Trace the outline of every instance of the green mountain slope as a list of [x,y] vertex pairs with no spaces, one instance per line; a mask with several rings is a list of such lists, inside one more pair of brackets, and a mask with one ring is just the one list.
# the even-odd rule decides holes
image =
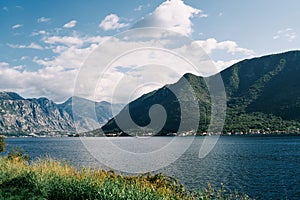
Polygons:
[[293,129],[300,122],[300,81],[299,77],[300,63],[300,51],[292,51],[285,53],[267,56],[243,61],[232,66],[221,73],[228,98],[228,109],[227,114],[226,131],[247,131],[248,129],[281,130],[286,130]]
[[[114,118],[109,121],[102,129],[106,132],[121,132],[121,129],[117,125],[116,121],[122,124],[122,131],[129,133],[142,133],[151,132],[160,133],[157,135],[164,135],[168,133],[176,132],[179,128],[180,122],[182,117],[182,113],[188,113],[188,119],[182,129],[185,131],[189,131],[191,126],[196,122],[197,124],[199,117],[193,112],[189,111],[199,107],[200,104],[209,108],[210,102],[209,94],[203,78],[199,78],[191,74],[187,74],[175,84],[166,86],[160,89],[144,95],[129,104]],[[167,118],[161,130],[157,130],[162,124],[153,123],[153,127],[145,127],[151,123],[151,120],[149,114],[150,107],[157,104],[163,106],[166,112]],[[196,101],[192,99],[193,97],[186,95],[187,92],[193,90],[198,92],[195,95],[197,99]],[[206,120],[206,116],[201,111],[200,122],[203,124]],[[163,118],[158,112],[157,116],[152,116],[152,120],[159,120]],[[137,127],[127,120],[130,118],[139,126]],[[188,86],[187,82],[192,83],[192,88]],[[178,101],[179,97],[181,100],[181,105]],[[128,116],[128,111],[131,115]]]
[[[242,61],[232,66],[220,73],[223,80],[227,97],[227,114],[223,132],[247,132],[251,129],[261,129],[266,131],[285,130],[293,130],[300,127],[300,78],[299,74],[300,66],[300,51],[293,51],[285,53],[261,57]],[[129,104],[125,109],[132,116],[132,120],[140,126],[144,126],[150,123],[150,119],[148,115],[149,109],[152,105],[157,104],[164,106],[168,115],[165,125],[159,133],[163,135],[172,132],[177,132],[181,115],[179,111],[180,107],[176,98],[168,88],[176,88],[177,95],[184,97],[188,93],[182,83],[182,79],[176,83],[145,95]],[[199,128],[197,132],[205,132],[210,121],[211,101],[204,79],[187,73],[184,78],[189,82],[195,92],[200,112]],[[121,132],[115,119],[111,119],[107,124],[102,127],[103,132]],[[116,117],[117,121],[122,121],[124,115],[124,109]],[[126,131],[131,131],[131,124],[127,124]],[[186,99],[188,106],[194,102],[190,99]],[[191,113],[190,120],[196,120]],[[187,107],[183,109],[191,110],[192,104],[190,109]]]

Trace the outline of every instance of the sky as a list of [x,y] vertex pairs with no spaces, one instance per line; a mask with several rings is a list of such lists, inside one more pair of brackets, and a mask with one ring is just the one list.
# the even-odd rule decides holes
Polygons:
[[[229,0],[172,0],[168,1],[160,0],[133,0],[122,2],[115,0],[108,1],[100,0],[81,1],[77,0],[53,0],[49,1],[31,0],[0,0],[0,90],[17,92],[27,98],[45,96],[57,102],[62,102],[74,94],[74,88],[83,72],[83,67],[91,54],[105,42],[118,37],[125,31],[146,27],[158,27],[173,31],[189,39],[202,48],[219,71],[243,59],[292,50],[300,49],[300,11],[300,2],[296,0],[283,1],[279,0],[255,0],[251,1]],[[89,93],[82,94],[83,97],[99,101],[111,101],[111,90],[116,82],[120,83],[121,78],[125,75],[132,78],[128,72],[134,69],[133,65],[124,60],[119,62],[108,72],[114,76],[98,81],[100,85],[97,95]],[[143,83],[144,88],[131,95],[131,100],[144,93],[160,87],[164,84],[174,82],[179,77],[172,78],[170,74],[157,84],[149,84]],[[143,56],[148,54],[148,59],[153,52],[147,52],[142,55],[137,54],[133,57],[142,63]],[[136,41],[127,41],[126,46],[133,48],[139,47]],[[149,75],[149,67],[143,67],[141,75]],[[181,76],[186,72],[184,67],[180,69],[173,69]],[[118,103],[126,101],[123,96],[116,99]],[[111,45],[117,49],[123,46],[119,43]],[[158,47],[166,48],[167,42]],[[128,84],[128,80],[121,82]],[[157,65],[153,69],[158,69]]]

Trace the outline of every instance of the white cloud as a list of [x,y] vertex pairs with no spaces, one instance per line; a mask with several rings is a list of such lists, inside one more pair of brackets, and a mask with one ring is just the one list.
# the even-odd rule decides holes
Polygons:
[[169,29],[180,33],[184,35],[189,36],[193,32],[192,25],[193,25],[191,19],[196,16],[203,17],[207,17],[207,14],[204,14],[202,10],[195,8],[185,4],[182,0],[170,0],[164,2],[155,9],[155,11],[133,26],[138,28],[143,27],[157,27]]
[[47,67],[54,67],[54,68],[58,66],[62,67],[65,69],[76,69],[80,68],[83,63],[88,56],[97,46],[98,45],[91,45],[85,48],[79,48],[75,46],[70,47],[60,46],[56,46],[53,50],[53,52],[58,54],[55,58],[51,59],[40,59],[36,57],[35,57],[33,61],[38,64]]
[[24,60],[26,60],[30,58],[27,56],[23,56],[19,59],[23,61]]
[[19,24],[15,24],[17,25],[12,26],[12,30],[13,29],[21,28],[23,25]]
[[[92,37],[83,37],[83,38],[72,36],[73,37],[45,36],[42,41],[52,46],[48,47],[57,55],[51,58],[40,58],[36,57],[32,60],[42,68],[37,71],[28,71],[22,66],[11,66],[5,62],[0,62],[0,90],[2,89],[15,91],[28,97],[36,97],[45,96],[50,98],[55,101],[60,102],[73,95],[74,83],[78,72],[83,63],[90,53],[97,47],[99,43],[103,42],[107,38],[98,36]],[[35,45],[32,44],[28,45],[13,45],[14,48],[23,48],[32,47]],[[30,59],[27,57],[22,55],[21,60]]]
[[21,45],[7,44],[8,46],[12,48],[27,49],[37,49],[42,50],[43,48],[43,47],[35,43],[31,43],[28,45]]
[[76,26],[77,22],[76,20],[71,20],[71,21],[63,25],[65,26],[62,27],[67,28],[72,28]]
[[88,43],[92,43],[99,44],[112,37],[105,37],[97,36],[93,36],[91,37],[87,37],[83,38],[84,42]]
[[35,43],[32,43],[25,47],[26,48],[37,49],[41,49],[40,50],[44,48],[39,45]]
[[[42,40],[46,44],[50,44],[49,48],[57,55],[51,58],[42,58],[34,57],[32,61],[42,67],[41,69],[35,72],[31,72],[24,70],[20,72],[12,67],[0,70],[0,89],[2,86],[2,81],[8,81],[3,86],[3,88],[7,87],[9,89],[25,94],[30,97],[35,96],[35,97],[44,96],[51,98],[55,101],[60,102],[73,95],[74,85],[77,73],[79,72],[80,68],[89,55],[98,47],[99,43],[103,42],[107,38],[98,36],[90,37],[62,36],[45,36]],[[10,73],[12,76],[2,80],[1,77]],[[1,64],[8,67],[7,63]],[[23,87],[19,85],[23,83]],[[24,79],[22,80],[15,80],[17,79]]]
[[9,11],[8,8],[9,7],[4,6],[2,9],[7,12]]
[[34,43],[30,43],[29,45],[23,47],[22,45],[21,48],[37,49],[41,50],[42,49],[44,48],[38,44]]
[[32,32],[31,36],[44,35],[49,34],[44,30],[39,30],[41,31],[33,32]]
[[144,6],[140,5],[133,10],[135,11],[141,11],[143,7]]
[[[61,36],[59,31],[54,35],[42,30],[37,32],[32,33],[32,35],[41,35],[44,48],[50,50],[54,53],[54,57],[34,57],[33,62],[42,68],[37,71],[31,72],[27,71],[23,66],[11,66],[7,63],[0,63],[0,88],[10,89],[31,96],[46,96],[56,101],[60,102],[73,94],[75,80],[87,58],[93,54],[98,48],[100,44],[108,38],[97,36],[93,37],[87,36],[78,36],[73,31],[73,35],[67,35]],[[178,57],[168,54],[167,51],[157,52],[151,49],[146,51],[135,51],[114,61],[107,71],[103,75],[101,84],[94,90],[92,95],[87,92],[83,97],[99,100],[106,100],[110,101],[113,94],[115,85],[119,84],[120,93],[117,97],[117,102],[126,102],[130,94],[134,98],[168,83],[172,83],[179,79],[181,75],[189,72],[194,73],[193,68]],[[137,24],[137,27],[148,27],[150,26],[166,28],[188,36],[193,32],[191,19],[196,16],[201,17],[208,17],[202,11],[187,5],[181,0],[171,0],[163,3],[155,9],[155,11]],[[194,47],[195,44],[205,49],[210,54],[216,50],[221,50],[231,54],[240,53],[247,55],[253,53],[252,51],[238,46],[236,42],[232,41],[224,41],[220,42],[212,38],[204,41],[197,41],[191,44],[184,46],[174,47],[171,40],[172,50],[181,53],[185,53],[187,60],[193,60],[193,56],[198,58],[194,60],[199,60],[199,54]],[[91,61],[98,67],[102,60],[117,51],[122,53],[127,50],[138,49],[145,46],[150,47],[166,48],[171,43],[165,39],[157,38],[152,41],[140,41],[112,38],[109,44],[106,44],[107,49]],[[130,24],[121,23],[119,17],[114,14],[110,14],[98,25],[105,30],[113,30],[123,28]],[[227,67],[235,62],[235,60],[210,62],[207,58],[204,59],[199,66],[205,66],[202,72],[209,74],[216,71],[210,68],[214,64],[219,70]],[[100,79],[96,75],[99,71],[88,71],[84,80],[86,82]],[[136,89],[137,85],[144,82],[138,82],[139,80],[148,81],[154,77],[154,84],[146,85],[137,91],[133,90],[129,92],[128,88]],[[38,48],[34,42],[29,45],[10,45],[14,48],[25,48],[34,47]],[[65,28],[71,28],[76,26],[77,21],[73,20],[63,26]],[[135,70],[137,66],[142,66],[145,65],[148,67]],[[155,70],[149,66],[149,62],[152,66],[156,66]],[[137,7],[138,10],[143,7]]]
[[[206,76],[211,74],[215,74],[217,70],[207,56],[204,55],[203,51],[197,44],[191,43],[184,45],[180,42],[179,38],[173,39],[177,36],[172,35],[168,38],[161,39],[156,37],[160,33],[155,33],[150,28],[147,32],[151,32],[154,38],[149,40],[150,35],[146,35],[146,41],[144,37],[138,38],[132,36],[132,39],[126,37],[122,38],[113,38],[109,41],[101,44],[100,49],[96,49],[89,58],[85,67],[85,71],[81,71],[82,75],[77,79],[83,81],[83,86],[80,90],[80,96],[92,99],[96,97],[97,100],[101,100],[112,101],[120,103],[127,103],[129,96],[131,100],[139,96],[143,93],[152,91],[166,84],[174,83],[184,74],[189,72],[198,75]],[[100,80],[97,85],[96,90],[89,88],[95,86],[96,80]],[[169,47],[172,53],[164,50]],[[106,61],[112,61],[108,67]],[[131,52],[122,56],[123,52]],[[139,30],[131,30],[137,32],[139,35]],[[142,47],[151,47],[145,49]],[[186,63],[186,60],[191,61]],[[129,35],[133,36],[134,33]],[[191,65],[190,63],[196,64]]]
[[[6,62],[1,64],[5,67],[0,70],[0,87],[14,90],[22,93],[26,92],[27,96],[46,96],[56,101],[60,102],[73,95],[74,85],[76,77],[86,60],[96,50],[100,52],[102,48],[98,49],[99,45],[105,45],[106,49],[101,56],[101,60],[106,58],[111,53],[119,52],[124,52],[129,49],[139,49],[144,46],[155,46],[159,48],[164,48],[170,44],[166,39],[154,38],[160,42],[139,40],[141,41],[112,38],[108,44],[104,42],[108,37],[102,37],[98,36],[92,37],[80,37],[76,35],[70,36],[52,36],[44,35],[41,41],[45,43],[47,49],[51,49],[56,56],[49,58],[44,58],[34,57],[33,62],[43,67],[35,72],[29,72],[22,67],[8,67]],[[115,102],[121,103],[128,102],[128,95],[133,95],[129,98],[136,98],[145,92],[149,92],[160,87],[165,84],[174,82],[180,78],[180,76],[188,72],[195,73],[191,68],[177,57],[172,57],[164,51],[160,52],[149,50],[137,51],[116,60],[108,70],[103,75],[102,81],[93,94],[83,93],[82,96],[93,100],[104,100],[111,101],[114,90],[114,86],[119,83],[126,83],[126,90],[121,84],[119,88],[120,93],[114,97]],[[211,53],[215,50],[222,50],[231,53],[247,53],[250,51],[239,47],[235,42],[231,41],[218,42],[214,39],[210,39],[205,41],[196,41],[187,46],[172,47],[173,50],[181,54],[190,55],[185,58],[192,61],[194,56],[200,55],[193,46],[197,44]],[[153,81],[154,85],[149,85],[145,84],[145,88],[141,88],[137,91],[133,90],[129,92],[128,88],[136,88],[136,84],[140,84],[143,82],[136,82],[138,77],[144,77],[140,80],[150,81],[151,77],[156,77]],[[202,65],[207,67],[199,70],[205,74],[212,74],[217,70],[208,61],[204,60]],[[236,61],[217,61],[213,63],[219,70],[224,69]],[[145,68],[137,71],[134,69],[138,66],[148,65],[147,63],[158,66],[162,65],[166,67],[153,70],[153,68]],[[89,78],[84,81],[96,80],[100,78],[96,76],[97,71],[90,71],[85,75]],[[101,65],[98,56],[91,60],[97,65]],[[158,69],[163,76],[154,75],[153,73],[157,73]],[[120,72],[120,66],[128,68]],[[176,68],[167,67],[172,66]],[[136,91],[131,94],[128,93]]]
[[34,72],[25,71],[23,66],[11,66],[6,63],[0,63],[0,90],[5,90],[14,91],[26,96],[27,97],[38,97],[43,96],[50,97],[54,100],[59,102],[72,95],[72,91],[70,87],[61,87],[64,86],[73,85],[76,74],[75,70],[64,71],[62,67],[47,67]]
[[43,23],[48,22],[52,19],[51,18],[41,17],[37,19],[38,24],[39,23]]
[[0,68],[3,67],[9,67],[9,63],[5,62],[0,62]]
[[22,70],[26,67],[22,65],[17,65],[19,66],[14,66],[13,69],[18,70]]
[[33,61],[38,64],[42,66],[49,67],[53,67],[60,66],[66,69],[76,69],[80,68],[83,63],[88,56],[94,49],[98,47],[101,42],[105,41],[109,37],[103,37],[97,36],[89,37],[67,36],[51,36],[49,37],[45,37],[41,40],[48,44],[52,45],[47,49],[52,49],[53,53],[57,54],[54,58],[50,59],[40,59],[35,57]]
[[220,71],[221,71],[229,67],[238,62],[242,60],[243,59],[232,59],[234,60],[224,61],[223,60],[213,61],[213,62],[216,68]]
[[62,36],[64,37],[56,36],[52,36],[50,37],[45,37],[42,39],[45,43],[50,44],[63,44],[69,46],[75,45],[80,46],[84,43],[83,39],[78,37],[72,36]]
[[211,51],[218,50],[224,50],[228,53],[232,54],[241,53],[245,55],[251,55],[255,53],[251,50],[244,48],[239,47],[237,43],[234,41],[225,41],[219,42],[214,38],[210,38],[206,40],[196,41],[194,42],[197,43],[209,54],[213,52]]
[[281,39],[285,39],[289,41],[290,42],[294,41],[297,37],[297,33],[292,29],[291,28],[287,28],[282,30],[277,31],[277,32],[273,37],[274,40]]
[[129,25],[130,24],[123,23],[119,23],[120,19],[116,14],[111,14],[107,16],[106,16],[99,25],[99,27],[106,31],[111,30],[113,30],[123,28]]
[[42,39],[43,42],[47,44],[56,45],[61,46],[59,45],[69,46],[67,47],[76,46],[77,48],[81,48],[81,46],[88,44],[98,44],[104,41],[108,38],[111,38],[109,37],[94,36],[90,37],[81,37],[74,35],[76,36],[44,36]]

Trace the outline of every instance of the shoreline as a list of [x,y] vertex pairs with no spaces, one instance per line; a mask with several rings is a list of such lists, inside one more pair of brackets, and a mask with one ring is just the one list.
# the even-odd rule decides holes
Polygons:
[[[282,132],[280,133],[253,133],[233,134],[211,134],[191,135],[180,136],[174,135],[163,135],[155,136],[157,135],[151,136],[140,136],[142,138],[143,137],[157,137],[155,138],[164,137],[204,137],[208,136],[210,137],[219,136],[224,137],[222,136],[229,137],[233,137],[237,136],[246,137],[261,137],[266,136],[264,137],[283,136],[300,136],[300,132],[294,133],[286,133]],[[80,137],[76,136],[61,135],[53,136],[34,136],[30,135],[14,136],[4,135],[0,135],[1,137],[8,138],[135,138],[134,136],[117,136],[113,137],[109,136],[78,136]],[[137,138],[139,138],[139,136],[138,136]]]

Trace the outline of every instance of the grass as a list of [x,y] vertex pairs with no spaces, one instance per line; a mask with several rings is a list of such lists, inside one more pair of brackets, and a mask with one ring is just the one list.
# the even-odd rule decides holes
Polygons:
[[143,199],[147,200],[162,199],[236,199],[250,199],[246,196],[241,196],[237,194],[227,194],[226,196],[222,190],[216,191],[210,185],[202,192],[190,192],[186,191],[184,186],[179,184],[174,178],[165,176],[158,174],[154,175],[150,174],[145,174],[137,176],[124,176],[111,171],[105,171],[100,169],[86,168],[77,169],[68,164],[50,159],[40,159],[30,164],[18,154],[0,158],[0,199],[27,199],[35,200],[40,199],[49,199],[53,200],[58,199],[77,200],[94,199],[111,199],[115,200],[120,199]]

